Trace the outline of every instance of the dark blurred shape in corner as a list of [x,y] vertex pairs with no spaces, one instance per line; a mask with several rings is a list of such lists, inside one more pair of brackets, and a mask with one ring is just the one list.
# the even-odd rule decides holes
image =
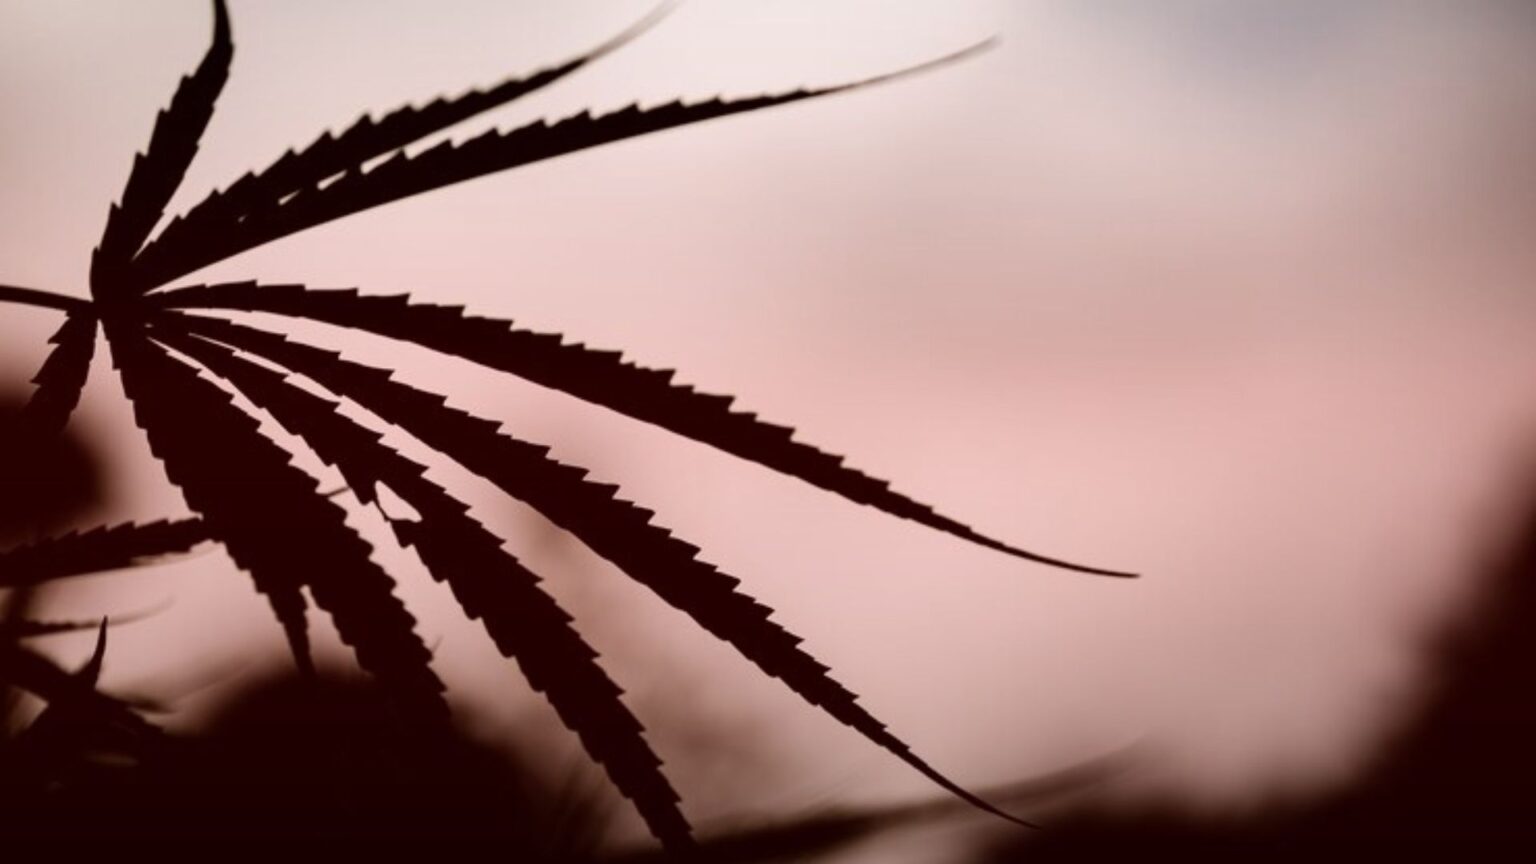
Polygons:
[[[620,799],[591,771],[561,774],[558,767],[458,734],[435,738],[393,722],[388,696],[362,676],[321,675],[313,680],[288,670],[252,681],[226,700],[208,722],[186,736],[171,737],[133,766],[78,762],[80,768],[42,792],[0,799],[0,857],[67,847],[73,852],[181,860],[258,853],[305,861],[412,855],[436,856],[486,854],[520,864],[661,864],[673,860],[650,843],[611,849]],[[702,831],[698,860],[742,864],[827,860],[885,832],[974,816],[964,804],[943,796],[899,805],[805,811],[779,821],[746,822]],[[1062,794],[1097,783],[1112,766],[1093,764],[986,792],[1009,807]]]
[[0,389],[0,442],[6,446],[0,446],[0,548],[41,535],[74,527],[80,517],[101,502],[105,492],[100,464],[71,428],[63,433],[30,441],[23,446],[12,440],[12,420],[26,402],[26,394],[8,389]]
[[38,851],[50,846],[176,860],[210,860],[259,852],[296,860],[343,860],[408,853],[437,855],[479,853],[517,862],[589,861],[605,838],[612,802],[579,780],[562,789],[508,751],[459,735],[433,738],[392,723],[387,697],[361,678],[283,675],[255,682],[227,701],[194,735],[166,740],[163,749],[137,767],[97,772],[82,782],[67,783],[0,816],[0,859],[9,851]]
[[1489,560],[1481,596],[1470,612],[1428,646],[1427,698],[1417,716],[1407,722],[1361,781],[1341,792],[1309,804],[1248,819],[1204,822],[1174,811],[1084,811],[1033,837],[1010,836],[975,857],[975,864],[1101,860],[1258,861],[1336,860],[1357,855],[1363,860],[1384,856],[1405,860],[1536,860],[1536,603],[1536,476],[1527,480],[1524,505],[1509,522],[1509,534],[1502,551]]

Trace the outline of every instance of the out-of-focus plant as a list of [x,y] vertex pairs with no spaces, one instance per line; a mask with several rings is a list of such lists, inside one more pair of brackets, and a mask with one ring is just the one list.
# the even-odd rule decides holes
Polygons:
[[310,668],[306,613],[310,599],[328,614],[361,663],[391,694],[399,716],[428,733],[449,715],[440,680],[388,573],[370,559],[370,544],[345,524],[346,513],[233,398],[237,393],[267,412],[342,476],[359,502],[376,504],[383,487],[411,506],[410,516],[384,514],[401,546],[411,548],[551,704],[668,850],[692,846],[691,830],[657,758],[594,652],[530,571],[450,493],[426,478],[424,466],[382,443],[379,433],[337,411],[346,399],[527,503],[813,704],[970,803],[1005,816],[931,767],[867,711],[732,577],[696,557],[697,549],[651,521],[653,514],[493,421],[448,406],[443,398],[328,350],[207,311],[271,313],[370,332],[467,359],[661,427],[857,502],[1023,559],[1099,575],[1129,575],[1045,557],[989,537],[844,464],[843,459],[794,439],[792,430],[732,409],[732,400],[675,383],[671,371],[649,369],[602,351],[451,307],[296,285],[174,285],[197,270],[281,238],[422,192],[601,145],[703,121],[850,91],[959,60],[976,47],[912,69],[840,86],[578,115],[413,150],[426,137],[565,78],[654,25],[666,8],[583,56],[452,98],[359,119],[340,134],[327,134],[209,196],[155,230],[194,157],[230,68],[234,50],[226,4],[215,1],[213,45],[161,115],[91,258],[89,298],[0,285],[0,300],[56,308],[67,315],[40,375],[33,406],[39,428],[60,428],[78,400],[100,331],[148,442],[210,538],[221,544],[268,598],[301,668]]
[[[35,593],[63,580],[127,568],[189,550],[208,539],[201,521],[191,520],[106,526],[14,543],[0,552],[0,817],[0,823],[9,820],[24,803],[99,763],[93,753],[139,756],[159,740],[160,732],[128,703],[96,689],[107,646],[108,621],[42,620],[31,613]],[[8,504],[0,513],[0,536],[28,535],[55,521],[77,517],[101,491],[90,457],[78,442],[49,425],[46,397],[38,396],[14,412],[0,405],[0,493]],[[82,667],[71,672],[34,646],[39,639],[87,630],[98,631],[94,653]],[[26,693],[45,702],[44,710],[25,723],[17,693]]]

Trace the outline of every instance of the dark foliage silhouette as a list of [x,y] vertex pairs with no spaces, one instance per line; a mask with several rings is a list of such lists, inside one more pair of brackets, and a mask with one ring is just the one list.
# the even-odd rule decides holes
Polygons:
[[337,412],[337,398],[351,401],[531,506],[800,695],[973,805],[1004,815],[931,768],[873,717],[734,578],[695,557],[698,550],[651,521],[652,514],[499,425],[450,407],[442,397],[392,380],[389,371],[207,312],[268,312],[361,330],[452,354],[630,416],[888,513],[1024,559],[1097,575],[1130,575],[1047,558],[989,537],[794,439],[792,430],[731,409],[732,400],[673,383],[673,372],[643,368],[620,356],[447,307],[294,285],[171,285],[201,268],[285,236],[389,202],[537,161],[693,123],[848,91],[955,61],[975,48],[912,69],[841,86],[577,116],[408,151],[427,136],[554,83],[640,34],[662,16],[664,8],[587,54],[528,76],[355,123],[339,135],[327,134],[208,197],[155,232],[198,149],[235,54],[227,8],[214,2],[214,43],[156,120],[148,149],[138,157],[90,262],[90,299],[0,285],[0,300],[60,309],[66,316],[28,407],[35,435],[61,428],[80,396],[100,325],[135,415],[155,455],[200,521],[74,537],[72,555],[87,557],[91,542],[132,559],[132,543],[165,532],[216,539],[269,601],[301,668],[311,668],[305,615],[310,601],[328,614],[362,666],[380,681],[406,724],[431,735],[448,720],[442,685],[389,574],[372,561],[370,544],[345,524],[346,513],[234,399],[236,393],[263,409],[341,473],[358,501],[369,503],[384,486],[414,507],[415,517],[389,520],[400,544],[411,549],[547,699],[668,850],[691,846],[691,831],[637,721],[567,616],[521,563],[449,493],[423,477],[424,467],[380,442],[380,434]]
[[[45,700],[50,706],[29,729],[29,733],[58,726],[95,727],[96,731],[114,729],[140,741],[155,730],[124,703],[97,691],[94,686],[99,676],[106,646],[107,624],[103,622],[49,621],[26,618],[27,598],[39,586],[62,579],[130,567],[160,557],[190,550],[208,538],[202,522],[190,520],[139,525],[127,524],[65,534],[0,552],[0,591],[7,591],[5,614],[0,621],[0,690],[15,687]],[[83,668],[71,674],[44,655],[25,646],[24,640],[99,627],[96,653]],[[0,714],[0,724],[9,722]]]
[[[60,783],[72,782],[104,765],[91,755],[102,752],[132,759],[150,752],[161,739],[160,732],[127,702],[96,690],[107,647],[107,621],[40,620],[30,615],[37,591],[60,580],[126,568],[190,549],[207,538],[198,520],[100,527],[89,531],[38,537],[50,524],[77,519],[101,498],[104,488],[88,449],[74,436],[60,430],[52,407],[35,399],[18,410],[0,409],[0,436],[8,445],[0,452],[6,469],[0,476],[0,496],[13,505],[0,510],[0,537],[27,536],[36,538],[0,551],[0,825],[9,825],[16,815]],[[96,644],[89,661],[70,672],[33,645],[37,639],[82,631],[96,631]],[[43,700],[45,708],[24,724],[18,690]]]
[[[0,685],[13,686],[43,698],[49,705],[22,733],[17,744],[7,744],[0,759],[5,775],[0,785],[9,794],[38,775],[26,763],[73,748],[61,747],[60,736],[79,737],[89,734],[115,746],[133,749],[156,737],[159,731],[126,703],[98,691],[95,687],[105,653],[107,626],[105,619],[98,625],[69,622],[22,621],[0,628]],[[90,661],[74,673],[63,669],[51,659],[21,644],[24,639],[75,630],[83,626],[99,626],[98,644]]]
[[1475,606],[1426,645],[1425,699],[1356,782],[1316,800],[1271,808],[1257,815],[1214,820],[1197,818],[1166,807],[1135,811],[1086,811],[1051,824],[1052,830],[1021,840],[1010,836],[975,859],[976,864],[1114,860],[1131,857],[1194,862],[1332,860],[1348,856],[1359,859],[1528,861],[1536,851],[1536,696],[1536,500],[1536,476],[1530,476],[1507,540],[1489,557]]
[[0,552],[0,588],[25,588],[64,578],[129,567],[148,559],[188,550],[209,538],[206,527],[196,518],[172,521],[106,526],[44,539]]
[[[220,848],[321,860],[335,855],[353,858],[418,853],[444,857],[486,853],[520,864],[656,864],[676,859],[665,851],[614,844],[615,801],[582,772],[539,762],[539,751],[499,740],[493,744],[455,728],[448,736],[423,736],[377,721],[390,702],[376,682],[322,668],[313,676],[259,673],[238,684],[192,732],[166,737],[150,756],[128,769],[77,774],[48,794],[17,796],[0,811],[0,850],[40,850],[86,821],[91,828],[71,838],[72,853],[201,860],[206,849]],[[703,826],[696,850],[701,861],[742,864],[820,860],[888,832],[964,815],[966,804],[948,797],[895,805],[811,810],[780,820]],[[1103,764],[1086,766],[986,791],[989,798],[1012,805],[1047,801],[1093,784],[1106,773]],[[77,742],[49,751],[78,756]]]
[[336,854],[351,858],[412,852],[439,856],[489,852],[517,863],[595,861],[609,821],[609,805],[600,796],[562,793],[513,752],[456,733],[427,737],[377,720],[393,703],[381,688],[323,671],[302,677],[265,677],[243,685],[191,734],[167,737],[153,755],[129,771],[100,772],[46,794],[19,799],[0,815],[0,835],[21,849],[43,848],[44,842],[74,833],[72,852],[201,861],[216,850],[291,856],[314,861]]

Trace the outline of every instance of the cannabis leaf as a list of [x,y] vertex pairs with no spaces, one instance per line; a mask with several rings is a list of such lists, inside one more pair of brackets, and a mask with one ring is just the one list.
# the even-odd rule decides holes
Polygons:
[[209,538],[206,526],[196,518],[140,524],[129,523],[113,526],[103,526],[84,532],[72,532],[58,537],[45,539],[0,552],[0,588],[24,588],[59,579],[130,567],[164,556],[188,551]]
[[[410,145],[474,116],[551,85],[640,35],[666,14],[666,5],[611,40],[569,61],[451,98],[358,120],[339,134],[328,134],[211,194],[153,234],[198,149],[235,55],[227,8],[215,0],[213,45],[161,114],[91,257],[91,300],[1,285],[0,300],[58,309],[67,313],[24,416],[32,435],[58,430],[80,398],[100,324],[140,428],[198,520],[102,530],[0,555],[0,586],[28,584],[122,564],[208,538],[219,542],[266,596],[301,667],[309,663],[306,611],[310,599],[328,614],[363,666],[388,687],[406,717],[429,728],[448,717],[441,684],[390,575],[371,560],[371,546],[345,523],[346,514],[235,399],[235,393],[264,410],[341,475],[360,502],[373,504],[384,487],[415,510],[409,518],[385,515],[400,545],[411,549],[543,695],[669,851],[688,849],[693,837],[659,761],[594,652],[534,574],[451,493],[426,478],[425,468],[384,443],[369,421],[397,427],[526,503],[800,695],[969,803],[1011,819],[932,768],[869,713],[730,575],[696,557],[699,550],[652,521],[653,514],[549,454],[549,448],[447,404],[444,397],[393,380],[390,371],[359,364],[328,350],[208,313],[273,313],[361,330],[455,355],[666,429],[881,511],[1028,560],[1098,575],[1130,576],[1038,555],[980,533],[794,437],[794,431],[732,408],[732,398],[702,393],[621,356],[448,307],[346,291],[252,282],[171,287],[175,280],[266,243],[364,210],[463,181],[662,130],[861,88],[957,61],[984,44],[908,70],[838,86],[572,116],[409,152]],[[362,407],[374,420],[357,422],[337,411],[340,398]]]
[[106,646],[106,622],[102,621],[93,656],[81,670],[71,674],[47,657],[20,644],[19,639],[58,631],[26,621],[8,632],[0,632],[0,683],[21,688],[47,701],[49,707],[30,728],[47,728],[55,722],[52,718],[67,715],[77,722],[85,722],[129,740],[151,738],[158,732],[157,728],[142,718],[125,703],[95,689]]
[[[134,712],[128,704],[96,690],[106,651],[107,621],[50,621],[8,618],[0,621],[0,687],[19,687],[46,701],[49,706],[23,733],[31,739],[48,736],[54,727],[93,728],[131,741],[152,738],[158,730]],[[134,567],[171,555],[187,552],[210,538],[203,523],[195,518],[170,522],[108,526],[48,538],[0,552],[0,590],[26,590],[51,581]],[[46,656],[23,645],[23,640],[90,629],[99,631],[91,660],[74,673],[68,672]]]

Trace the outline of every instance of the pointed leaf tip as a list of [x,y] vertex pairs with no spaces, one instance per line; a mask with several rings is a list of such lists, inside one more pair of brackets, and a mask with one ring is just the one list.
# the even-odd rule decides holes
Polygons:
[[107,634],[110,620],[106,617],[102,617],[99,627],[94,649],[92,655],[88,661],[77,673],[77,677],[91,685],[95,685],[98,681],[102,670],[107,643]]
[[158,113],[148,147],[135,158],[118,206],[112,204],[97,250],[92,260],[89,280],[93,295],[100,297],[143,288],[135,261],[197,154],[201,138],[211,119],[219,96],[227,80],[233,51],[227,9],[223,0],[213,0],[214,24],[212,42],[196,69],[180,81],[169,105]]
[[[440,97],[422,105],[401,107],[377,118],[365,113],[341,133],[324,132],[300,150],[290,149],[260,172],[248,173],[226,189],[211,193],[181,216],[171,220],[162,232],[142,248],[132,263],[135,289],[146,292],[200,267],[228,257],[258,241],[250,236],[251,224],[306,211],[308,200],[333,201],[336,195],[320,196],[319,191],[338,176],[353,178],[345,188],[358,187],[363,165],[377,158],[390,157],[385,177],[413,164],[404,158],[403,148],[464,121],[552,85],[634,41],[665,18],[678,4],[665,1],[626,29],[585,52],[556,64],[452,97]],[[439,146],[437,163],[451,162],[455,155]],[[219,15],[216,32],[228,33],[220,2]],[[485,134],[493,139],[499,134],[492,130]]]
[[773,609],[737,589],[740,581],[694,556],[698,550],[649,520],[650,512],[614,495],[615,487],[585,480],[586,471],[549,458],[546,449],[507,434],[498,423],[447,406],[441,397],[392,379],[388,370],[345,360],[338,353],[289,339],[285,335],[224,320],[176,313],[161,313],[185,331],[258,356],[298,374],[378,415],[529,505],[757,665],[765,673],[780,680],[809,704],[816,706],[974,806],[1020,822],[968,792],[925,763],[857,702],[857,696],[828,675],[828,667],[800,648],[801,639],[772,620]]
[[385,486],[416,512],[416,519],[384,517],[403,547],[413,548],[434,579],[446,582],[468,617],[481,620],[501,654],[516,661],[533,689],[543,694],[622,794],[631,800],[654,834],[668,848],[687,848],[692,831],[677,805],[678,796],[661,771],[661,762],[644,739],[642,727],[620,699],[622,692],[597,663],[597,654],[571,626],[571,618],[539,585],[540,579],[503,548],[501,540],[469,515],[469,508],[426,477],[426,468],[385,445],[376,433],[338,412],[338,403],[294,385],[284,374],[259,365],[219,344],[157,326],[153,333],[231,384],[306,443],[320,459],[367,484]]
[[1127,572],[1078,564],[1032,552],[998,541],[891,488],[889,484],[847,465],[842,457],[794,439],[792,428],[768,422],[751,413],[732,409],[734,397],[707,393],[674,381],[674,373],[638,365],[618,352],[595,350],[552,334],[521,329],[511,320],[467,315],[461,308],[410,302],[409,297],[359,294],[353,289],[312,289],[302,285],[261,285],[231,283],[181,288],[154,296],[167,308],[216,309],[271,313],[319,321],[409,342],[516,376],[684,436],[858,503],[1015,557],[1076,572],[1115,578],[1134,578]]

